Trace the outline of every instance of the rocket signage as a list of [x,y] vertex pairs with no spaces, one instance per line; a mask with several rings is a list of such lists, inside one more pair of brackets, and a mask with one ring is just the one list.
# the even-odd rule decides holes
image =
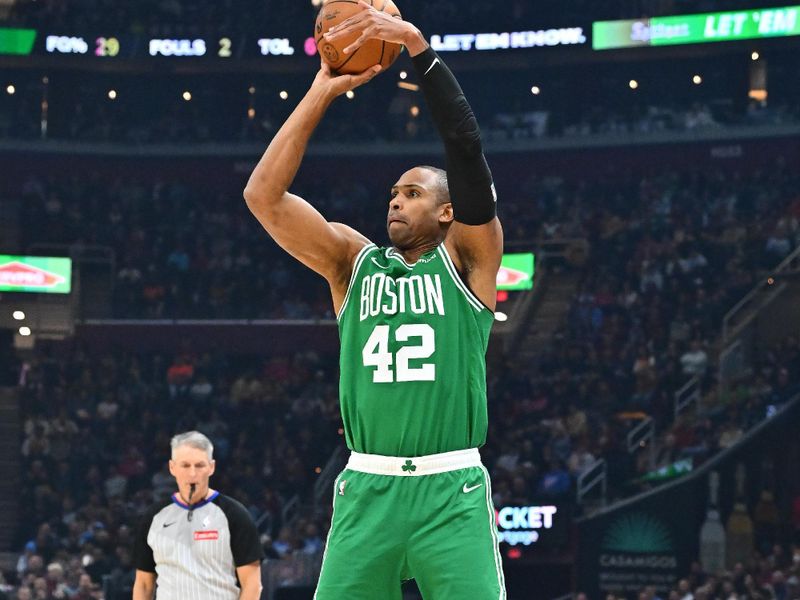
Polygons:
[[0,255],[0,292],[22,292],[33,293],[66,294],[71,291],[71,259],[56,257],[35,257]]

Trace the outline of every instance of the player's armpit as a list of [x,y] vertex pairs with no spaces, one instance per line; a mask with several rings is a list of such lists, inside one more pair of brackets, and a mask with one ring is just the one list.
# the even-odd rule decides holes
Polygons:
[[245,194],[248,207],[264,228],[277,243],[292,256],[327,279],[333,288],[348,280],[354,257],[368,241],[365,237],[349,227],[329,222],[312,206],[302,198],[286,192],[278,202],[261,202],[256,198]]
[[496,305],[496,279],[502,258],[503,248],[503,232],[499,219],[495,218],[488,223],[476,226],[455,222],[450,227],[445,243],[456,267],[472,292],[492,311]]

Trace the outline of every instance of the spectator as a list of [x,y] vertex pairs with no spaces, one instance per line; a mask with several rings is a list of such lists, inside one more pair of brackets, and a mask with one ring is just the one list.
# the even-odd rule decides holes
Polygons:
[[566,470],[561,462],[557,460],[552,460],[548,471],[544,473],[537,492],[550,498],[555,498],[564,496],[570,489],[571,482],[569,474]]
[[684,375],[691,377],[695,376],[704,377],[708,364],[708,356],[703,348],[700,340],[693,340],[691,344],[691,348],[684,353],[680,359]]

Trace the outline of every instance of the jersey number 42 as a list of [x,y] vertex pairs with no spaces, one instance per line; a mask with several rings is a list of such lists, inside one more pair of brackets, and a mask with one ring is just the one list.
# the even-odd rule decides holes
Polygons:
[[[423,359],[431,357],[435,351],[435,333],[433,328],[426,324],[404,324],[397,328],[393,335],[397,342],[406,342],[413,338],[418,338],[421,343],[414,345],[406,345],[399,349],[394,356],[389,350],[390,325],[377,325],[374,329],[363,348],[362,355],[364,367],[375,367],[373,378],[373,383],[385,383],[419,381],[434,381],[436,373],[435,364],[431,363],[426,363],[416,367],[409,367],[409,361],[417,359]],[[395,364],[395,370],[390,369]]]

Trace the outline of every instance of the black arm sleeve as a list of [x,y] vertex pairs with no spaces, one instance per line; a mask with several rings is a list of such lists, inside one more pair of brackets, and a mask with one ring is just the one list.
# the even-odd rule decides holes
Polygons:
[[135,569],[147,572],[156,573],[156,568],[152,549],[148,544],[147,539],[152,523],[154,516],[163,508],[163,504],[158,506],[150,507],[141,518],[135,533],[133,553],[133,564]]
[[240,567],[263,559],[263,553],[257,528],[251,516],[243,505],[230,497],[221,495],[217,501],[220,508],[226,516],[231,534],[231,549],[235,566]]
[[453,74],[433,49],[429,48],[411,59],[419,77],[422,90],[432,114],[433,120],[444,142],[448,183],[455,219],[459,222],[469,225],[482,225],[492,220],[496,214],[496,195],[491,173],[483,153],[480,131],[473,112]]

